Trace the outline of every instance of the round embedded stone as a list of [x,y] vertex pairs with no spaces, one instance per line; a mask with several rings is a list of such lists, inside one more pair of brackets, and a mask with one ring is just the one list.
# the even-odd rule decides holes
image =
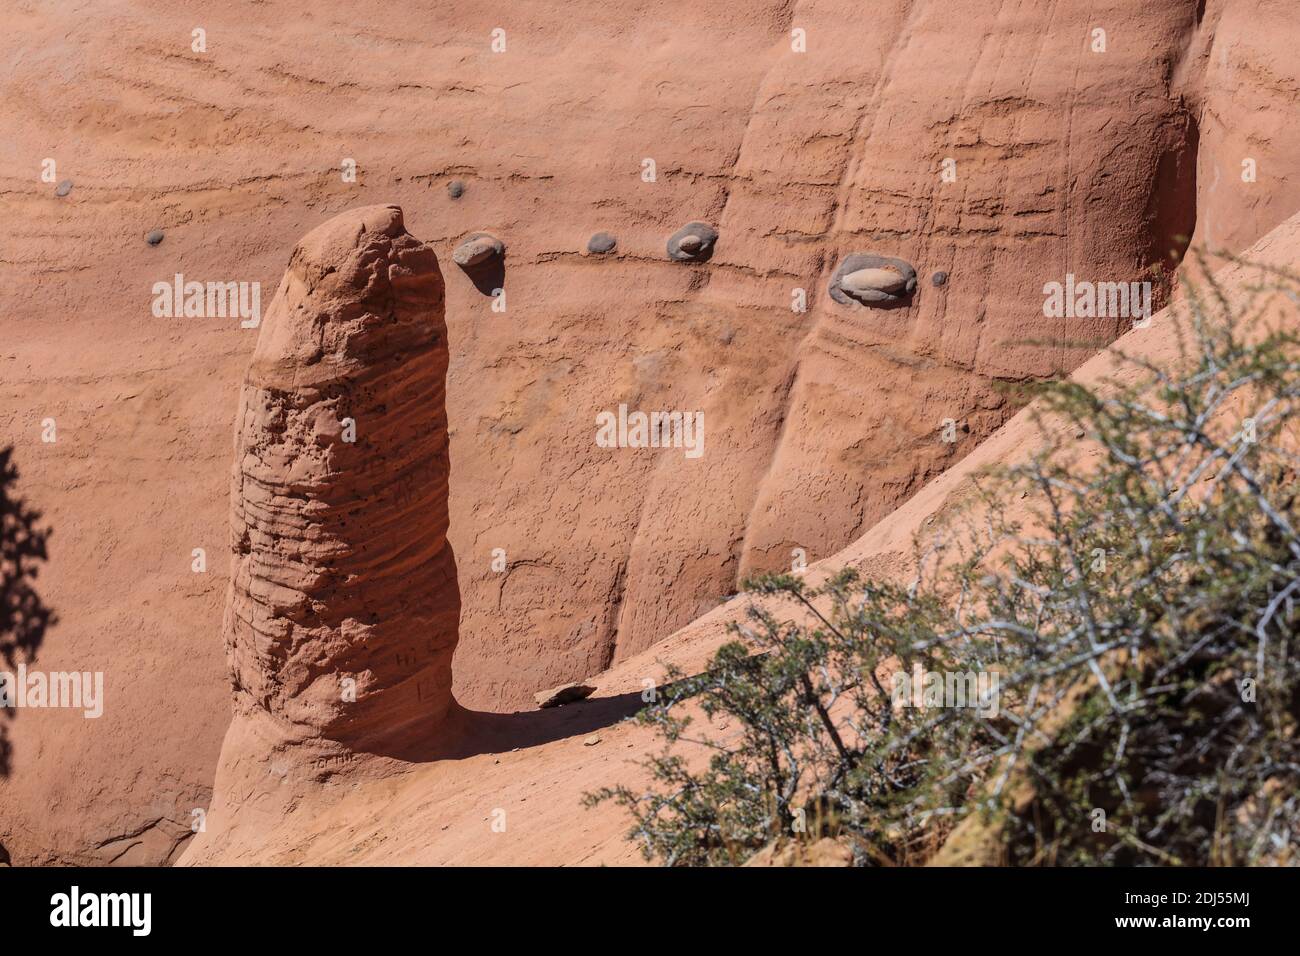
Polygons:
[[682,227],[670,237],[667,243],[667,251],[670,258],[676,261],[697,262],[707,261],[712,255],[718,234],[713,227],[703,222],[693,221]]
[[832,299],[842,304],[855,303],[872,306],[886,306],[903,303],[914,293],[917,281],[916,273],[912,266],[903,260],[866,254],[851,254],[844,259],[832,277],[829,288]]
[[465,193],[465,184],[460,180],[453,180],[447,184],[447,189],[449,196],[453,199],[458,199]]
[[932,276],[932,284],[936,287],[940,287],[946,284],[949,277],[947,271],[936,271]]
[[71,191],[74,183],[70,180],[63,180],[56,186],[55,195],[59,197],[66,197]]
[[470,268],[481,264],[504,253],[504,245],[500,240],[486,233],[477,233],[472,235],[454,250],[452,258],[454,262],[464,268]]
[[150,245],[155,246],[162,242],[165,234],[160,230],[155,229],[146,235],[146,240]]
[[615,237],[605,232],[598,232],[590,237],[587,246],[588,252],[594,254],[606,254],[613,251],[616,246],[616,241]]

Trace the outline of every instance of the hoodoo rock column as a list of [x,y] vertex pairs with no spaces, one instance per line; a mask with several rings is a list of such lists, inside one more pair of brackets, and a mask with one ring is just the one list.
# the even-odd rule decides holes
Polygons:
[[434,251],[407,233],[397,206],[372,206],[342,213],[312,231],[299,243],[268,312],[241,393],[232,488],[232,580],[224,623],[238,712],[264,711],[281,724],[287,739],[335,741],[350,750],[382,752],[433,732],[452,710],[451,669],[460,609],[454,557],[447,539],[449,466],[445,387],[448,360],[443,281]]

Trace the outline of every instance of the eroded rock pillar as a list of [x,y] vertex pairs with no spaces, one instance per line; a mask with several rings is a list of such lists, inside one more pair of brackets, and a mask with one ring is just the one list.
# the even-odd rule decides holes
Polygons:
[[232,579],[225,628],[238,709],[265,711],[282,723],[290,739],[326,739],[356,750],[383,752],[436,729],[452,710],[451,672],[460,608],[453,553],[447,540],[449,463],[445,389],[448,356],[442,275],[434,251],[407,233],[397,206],[374,206],[344,212],[310,232],[298,245],[265,317],[241,393],[232,484]]

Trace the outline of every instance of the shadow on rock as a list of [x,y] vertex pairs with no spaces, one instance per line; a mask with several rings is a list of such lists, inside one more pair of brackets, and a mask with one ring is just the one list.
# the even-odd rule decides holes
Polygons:
[[493,296],[498,289],[504,289],[505,277],[504,255],[496,256],[476,265],[462,266],[462,270],[475,286],[478,291],[486,296]]
[[366,748],[365,752],[413,763],[466,758],[481,754],[530,748],[569,738],[584,736],[617,723],[633,715],[646,706],[639,691],[611,697],[593,698],[560,707],[505,713],[474,711],[458,707],[426,735],[417,728],[407,740],[395,740],[380,748]]
[[[13,447],[0,450],[0,656],[7,674],[11,674],[16,664],[33,660],[49,626],[56,620],[54,614],[42,601],[35,587],[40,565],[48,561],[47,542],[51,531],[39,524],[41,515],[13,492],[18,479],[18,472],[12,461]],[[0,710],[0,778],[8,777],[11,767],[12,748],[3,720],[13,720],[17,712],[6,700]],[[0,680],[10,681],[12,677],[4,676]]]

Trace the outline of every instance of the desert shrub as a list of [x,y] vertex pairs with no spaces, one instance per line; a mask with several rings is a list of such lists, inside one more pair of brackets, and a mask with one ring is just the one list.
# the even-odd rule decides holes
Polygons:
[[909,581],[873,580],[846,569],[815,587],[790,574],[745,582],[754,601],[702,675],[677,673],[637,719],[659,729],[665,747],[648,761],[649,786],[607,788],[586,799],[624,804],[646,857],[671,865],[734,864],[773,841],[831,834],[850,841],[859,863],[922,863],[963,822],[995,835],[1001,860],[1019,864],[1246,864],[1290,862],[1300,830],[1300,667],[1295,638],[1300,606],[1300,543],[1294,438],[1300,387],[1300,355],[1293,278],[1261,272],[1260,284],[1230,302],[1213,281],[1186,292],[1183,323],[1165,322],[1178,347],[1164,364],[1115,353],[1117,373],[1094,387],[1067,380],[1045,385],[1034,406],[1043,442],[1036,458],[982,475],[973,498],[916,539],[915,576]]

